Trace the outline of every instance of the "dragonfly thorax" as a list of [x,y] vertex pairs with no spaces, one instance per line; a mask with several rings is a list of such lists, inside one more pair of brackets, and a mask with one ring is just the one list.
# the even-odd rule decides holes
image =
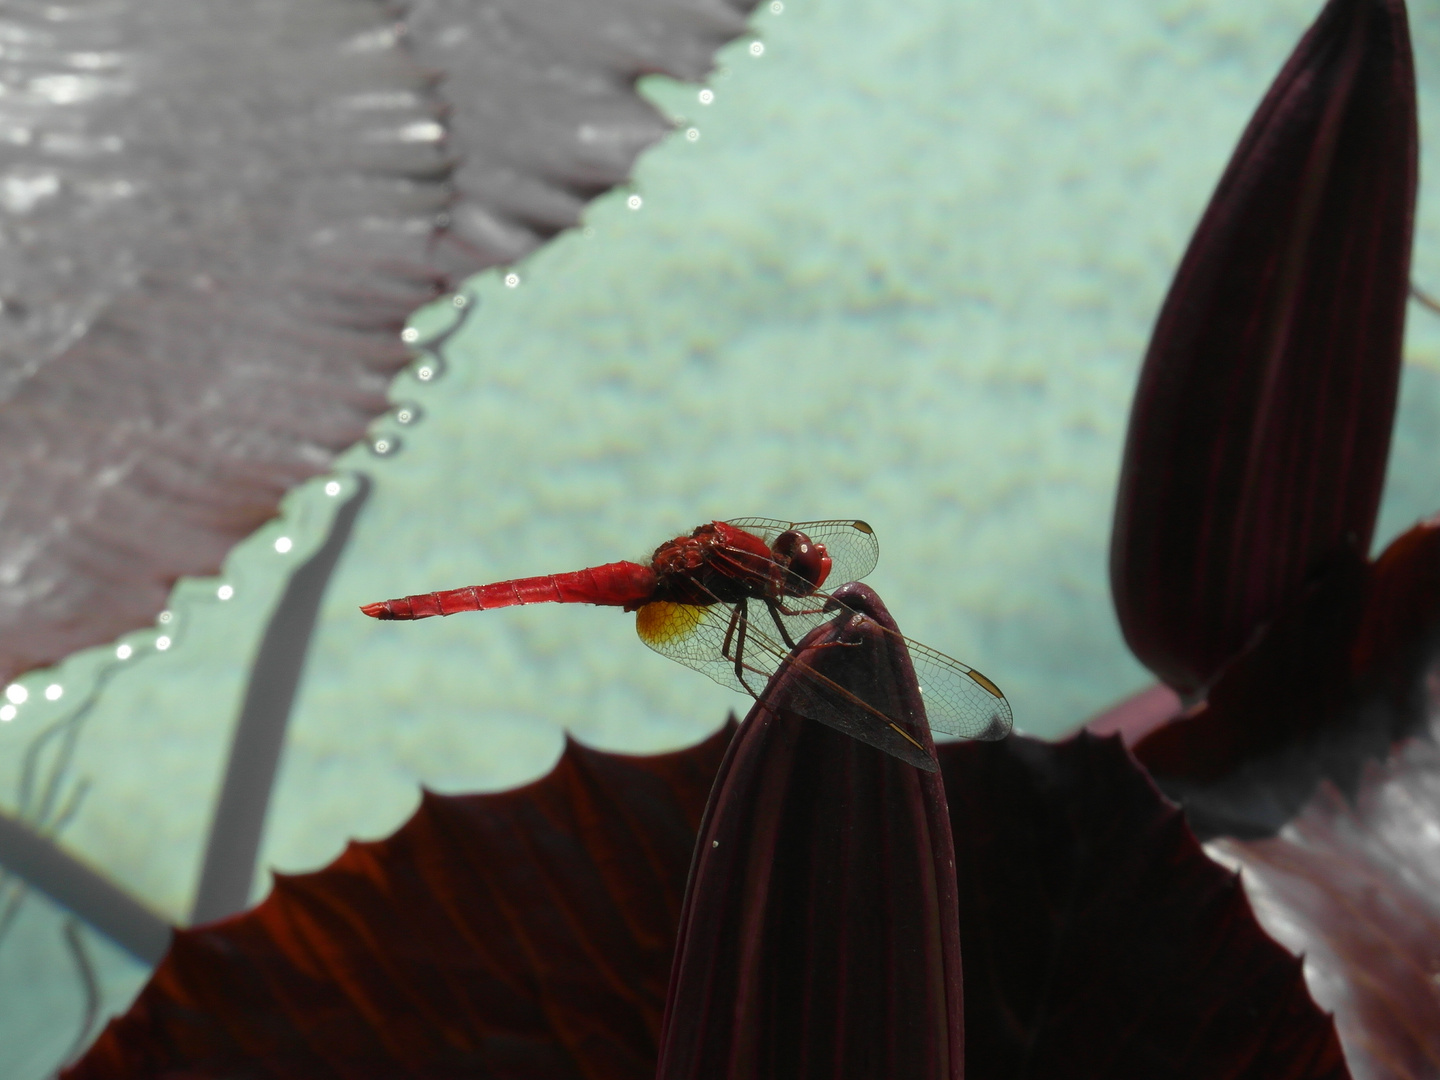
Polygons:
[[652,557],[651,567],[657,577],[653,599],[700,606],[715,603],[735,604],[748,599],[777,599],[783,596],[811,595],[829,572],[831,562],[824,545],[812,542],[804,533],[792,530],[781,533],[770,545],[752,533],[721,521],[698,527],[691,535],[678,537],[659,546]]

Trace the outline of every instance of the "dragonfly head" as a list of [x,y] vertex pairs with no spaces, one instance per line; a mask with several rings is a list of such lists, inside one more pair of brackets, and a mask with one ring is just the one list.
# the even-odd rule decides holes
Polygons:
[[817,589],[824,583],[831,569],[832,561],[824,544],[814,542],[805,534],[796,530],[788,530],[778,535],[772,543],[771,548],[777,562],[790,572],[783,590],[793,595],[804,595]]

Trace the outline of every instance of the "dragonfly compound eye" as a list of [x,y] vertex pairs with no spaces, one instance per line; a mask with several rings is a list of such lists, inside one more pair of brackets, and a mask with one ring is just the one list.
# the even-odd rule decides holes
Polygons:
[[[794,530],[790,530],[780,534],[772,543],[772,549],[778,561],[787,568],[790,574],[800,579],[808,588],[804,591],[812,591],[819,588],[825,581],[831,569],[832,561],[824,545],[813,541],[804,533]],[[790,585],[785,591],[801,594],[794,586],[799,584],[792,579]]]

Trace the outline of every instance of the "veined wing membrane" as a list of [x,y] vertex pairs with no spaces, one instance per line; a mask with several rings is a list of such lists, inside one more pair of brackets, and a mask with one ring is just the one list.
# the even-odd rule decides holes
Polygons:
[[[657,652],[705,674],[725,686],[759,697],[769,677],[790,657],[790,650],[779,643],[763,601],[751,600],[744,616],[726,603],[696,606],[661,603],[646,605],[637,613],[637,630],[642,640]],[[1007,736],[1013,724],[1010,706],[995,684],[978,671],[930,648],[878,626],[879,630],[902,641],[915,669],[931,730],[966,738],[994,740]],[[804,690],[792,698],[790,708],[920,766],[930,768],[929,757],[893,722],[905,718],[888,716],[882,707],[854,694],[819,673],[804,668]],[[823,593],[801,599],[814,610],[783,618],[794,641],[810,630],[851,610]]]
[[983,674],[918,642],[904,638],[920,686],[928,720],[932,730],[968,739],[991,741],[1004,739],[1014,726],[1011,707],[998,687]]
[[[741,619],[736,624],[746,623],[742,658],[744,681],[736,672],[733,643],[727,648],[727,635],[731,635],[733,606],[719,602],[704,606],[677,604],[662,601],[644,605],[636,613],[636,632],[644,643],[658,653],[707,675],[723,686],[757,697],[789,651]],[[764,610],[758,601],[754,606]]]
[[[723,685],[759,698],[772,674],[787,662],[790,668],[785,710],[817,721],[929,772],[939,767],[923,746],[898,726],[885,711],[798,660],[790,652],[725,603],[697,606],[657,602],[641,608],[637,614],[637,630],[642,640],[658,652],[707,675]],[[880,692],[885,701],[897,701],[899,697],[887,687]],[[823,621],[845,615],[839,607],[824,616]],[[742,648],[739,673],[734,659],[736,648]],[[750,603],[751,614],[764,603]]]

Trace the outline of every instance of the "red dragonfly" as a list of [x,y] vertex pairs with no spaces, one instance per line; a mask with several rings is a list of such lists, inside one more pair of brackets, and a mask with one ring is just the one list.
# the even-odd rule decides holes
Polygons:
[[[805,634],[849,608],[820,589],[829,580],[841,585],[866,577],[878,562],[878,540],[864,521],[840,520],[794,523],[762,518],[744,518],[703,525],[658,547],[647,565],[625,561],[575,571],[404,597],[363,606],[363,613],[382,620],[405,620],[542,602],[585,603],[637,611],[637,633],[650,648],[755,698]],[[970,739],[1001,739],[1012,729],[1011,708],[998,687],[980,672],[910,639],[902,639],[921,684],[926,713],[932,729]],[[830,684],[830,698],[843,694],[854,708],[843,726],[817,710],[814,718],[849,733],[864,729],[866,741],[914,764],[935,768],[928,751],[880,708]]]

